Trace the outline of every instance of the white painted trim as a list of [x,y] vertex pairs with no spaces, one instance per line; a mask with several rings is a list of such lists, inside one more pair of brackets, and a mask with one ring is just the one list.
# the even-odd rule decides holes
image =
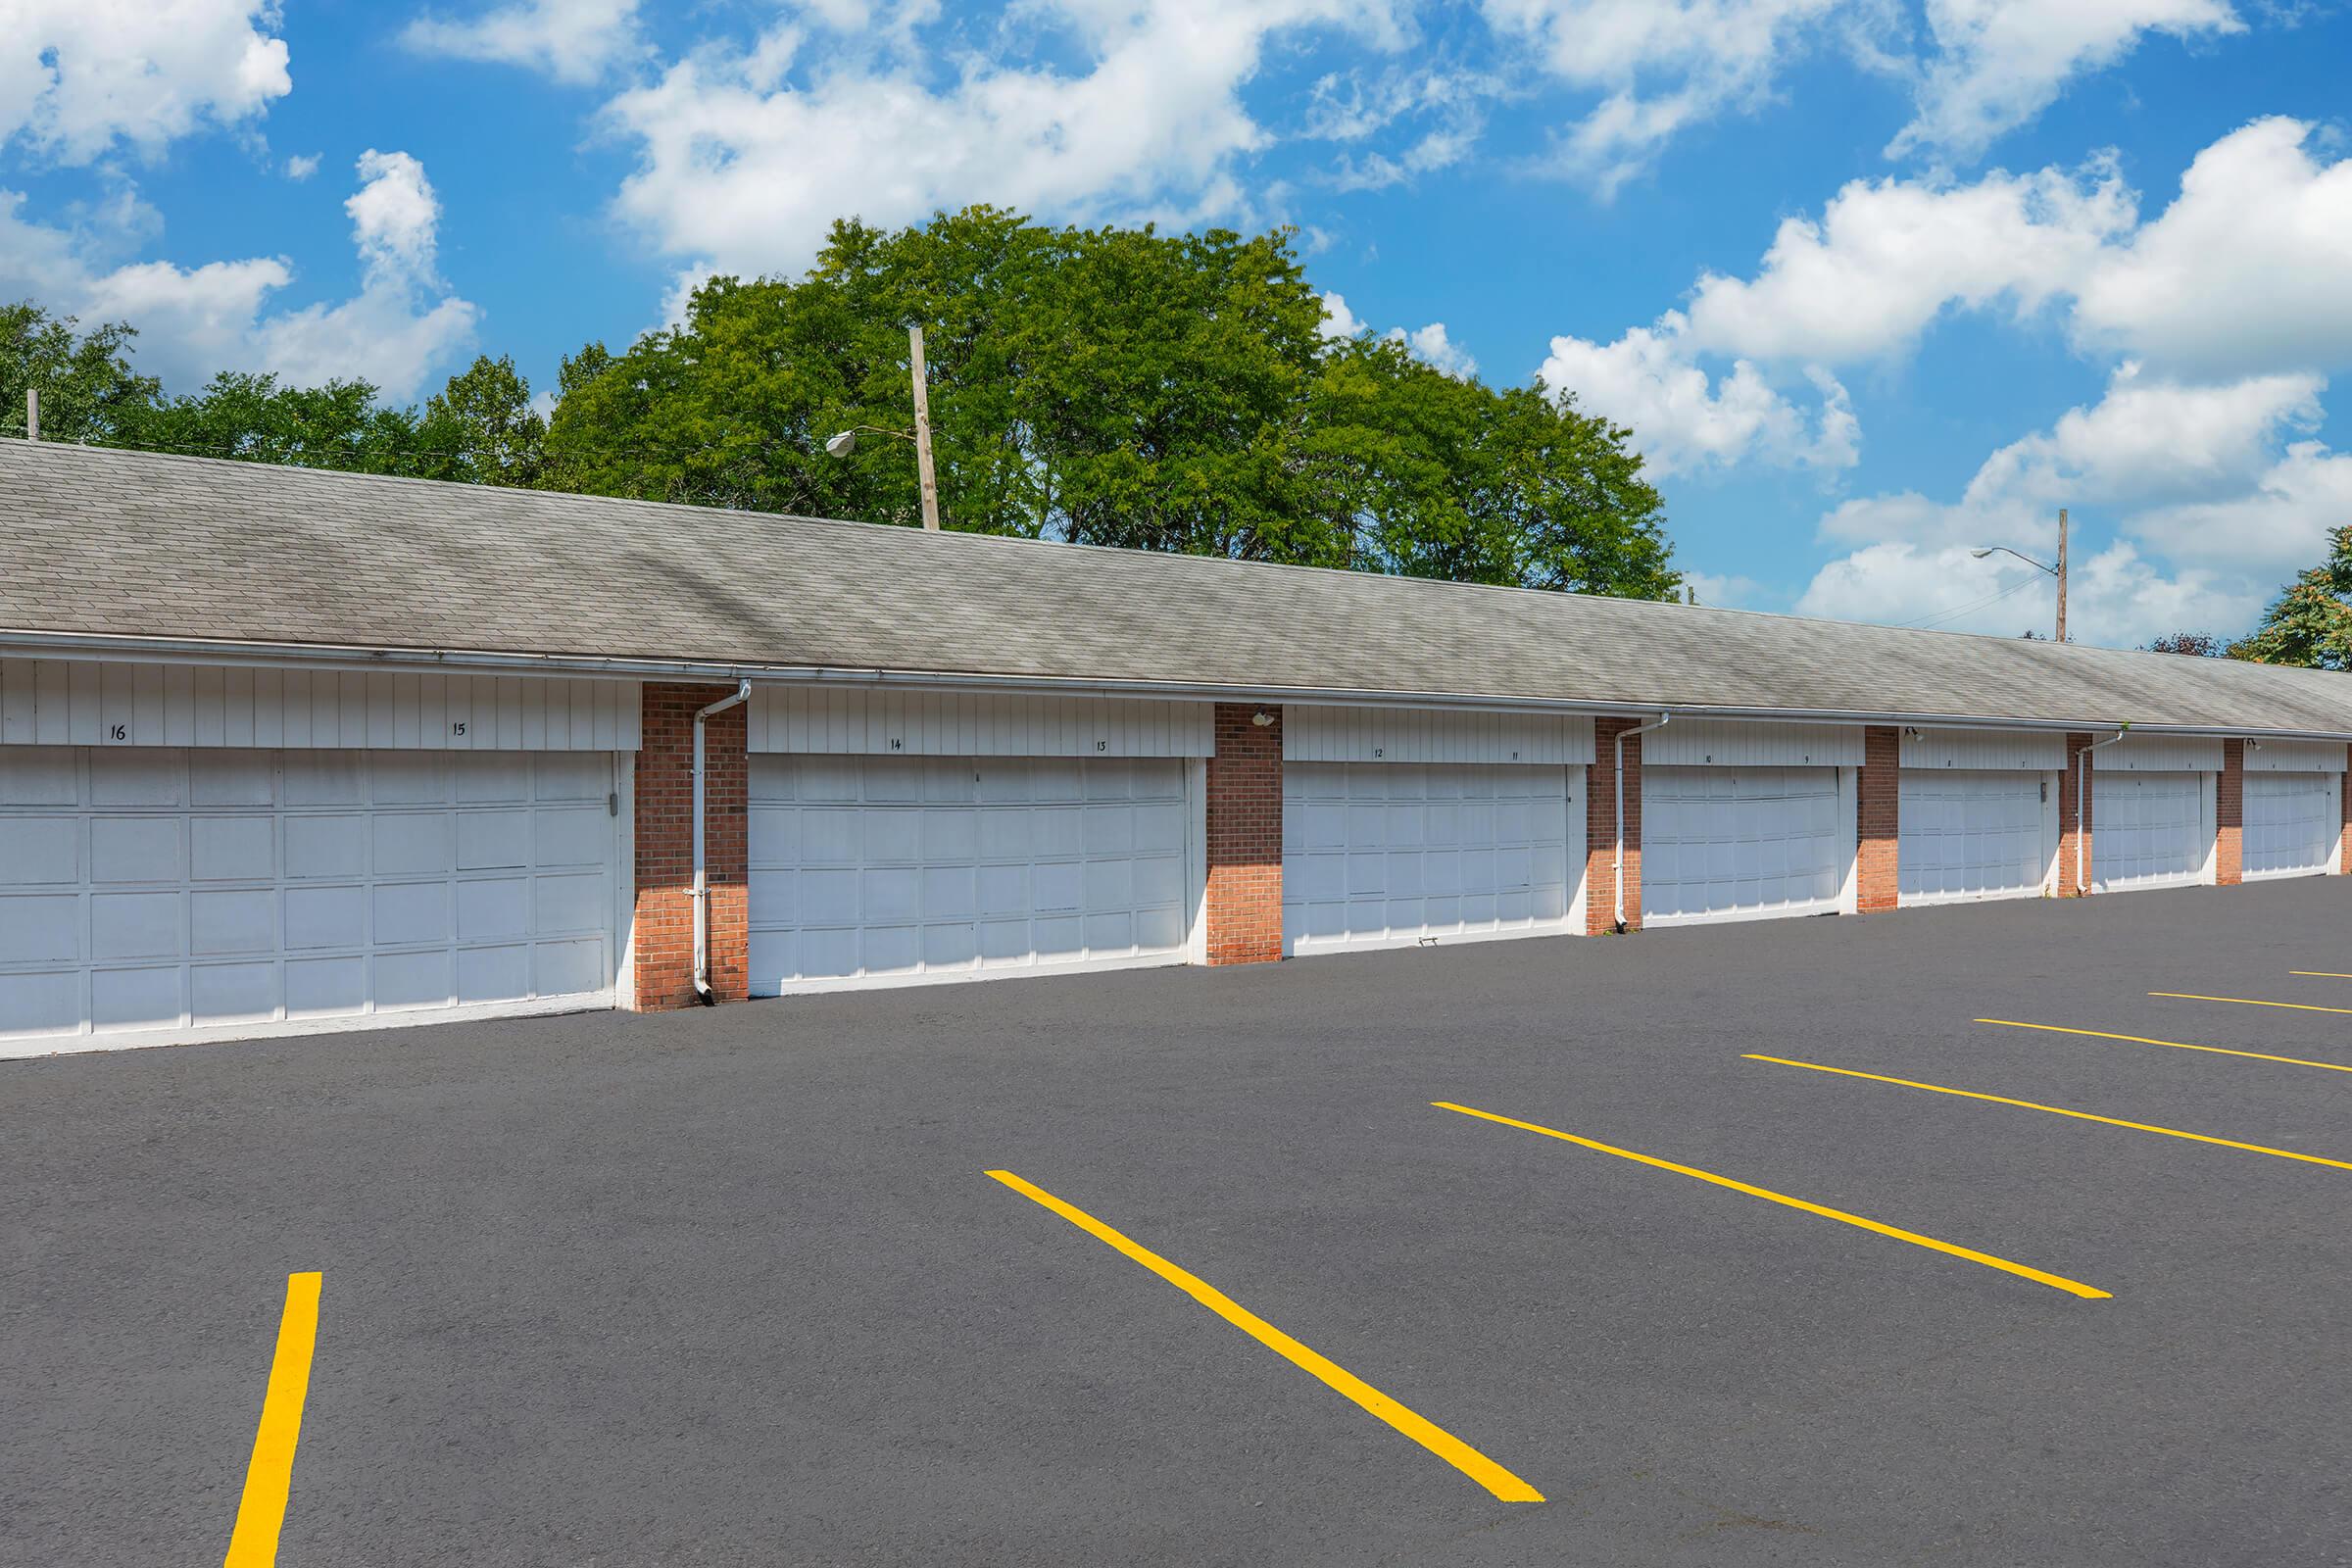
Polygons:
[[1850,914],[1859,913],[1859,865],[1858,766],[1841,766],[1837,769],[1838,812],[1846,831],[1845,865],[1838,900],[1840,913]]
[[2241,872],[2242,880],[2247,883],[2290,880],[2339,874],[2340,856],[2330,858],[2329,863],[2322,866],[2295,867]]
[[765,1002],[788,997],[854,991],[905,989],[915,987],[1055,976],[1094,974],[1122,970],[1186,966],[1188,961],[1183,952],[1045,965],[838,978],[782,982],[774,993],[755,996],[753,1002]]
[[1584,926],[1571,914],[1558,925],[1430,937],[1406,935],[1353,938],[1320,942],[1301,951],[1286,955],[1286,961],[1295,958],[1313,958],[1340,954],[1420,948],[1451,947],[1510,940],[1574,938],[1583,934]]
[[1185,944],[1184,962],[1204,965],[1208,962],[1207,903],[1207,845],[1206,812],[1207,796],[1206,758],[1186,759],[1184,769],[1184,792],[1187,815],[1186,846],[1187,901],[1190,912]]
[[413,1026],[544,1016],[612,1009],[614,994],[608,990],[525,1001],[403,1009],[339,1017],[230,1024],[184,1029],[143,1030],[26,1038],[0,1043],[0,1060],[157,1047],[347,1033]]
[[614,788],[619,803],[614,828],[612,988],[615,1007],[636,1011],[634,979],[636,888],[634,880],[635,757],[634,751],[613,753]]
[[1826,907],[1798,909],[1752,909],[1651,916],[1644,912],[1642,930],[1684,928],[1773,920],[1796,920],[1812,918],[1836,918],[1845,911]]

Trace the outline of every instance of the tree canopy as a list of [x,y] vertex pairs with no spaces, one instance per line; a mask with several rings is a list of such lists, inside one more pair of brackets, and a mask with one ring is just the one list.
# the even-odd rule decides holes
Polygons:
[[915,465],[898,440],[868,435],[845,461],[823,450],[840,430],[906,431],[911,424],[906,324],[924,327],[942,509],[949,527],[1120,546],[1653,598],[1676,591],[1661,503],[1621,430],[1536,386],[1498,390],[1423,366],[1394,342],[1324,336],[1322,307],[1285,235],[1044,227],[1000,210],[976,208],[895,232],[839,222],[813,268],[800,280],[713,278],[692,296],[685,320],[615,355],[594,342],[567,363],[547,441],[547,477],[557,488],[908,523],[920,517]]
[[[563,363],[552,417],[543,418],[511,359],[482,357],[419,408],[391,406],[361,378],[296,388],[266,374],[222,371],[195,395],[171,396],[130,368],[131,327],[114,322],[83,333],[28,303],[0,312],[0,417],[21,421],[24,386],[40,387],[45,437],[270,462],[913,524],[921,515],[915,464],[902,439],[912,424],[907,325],[922,325],[942,508],[947,527],[1176,552],[1646,598],[1673,598],[1679,586],[1659,497],[1621,429],[1540,385],[1498,388],[1440,371],[1371,334],[1333,338],[1287,233],[1053,227],[979,206],[898,230],[840,221],[813,267],[800,279],[712,277],[693,294],[683,323],[647,334],[618,354],[593,341]],[[846,459],[827,454],[825,440],[843,429],[864,432]]]
[[2260,662],[2308,666],[2342,671],[2352,670],[2352,524],[2331,529],[2329,555],[2318,565],[2301,573],[2268,608],[2255,632],[2230,648],[2230,656]]

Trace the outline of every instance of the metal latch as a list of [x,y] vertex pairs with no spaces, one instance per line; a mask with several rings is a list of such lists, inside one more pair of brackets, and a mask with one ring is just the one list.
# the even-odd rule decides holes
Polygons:
[[617,791],[612,791],[608,794],[608,808],[610,816],[617,817],[619,801]]

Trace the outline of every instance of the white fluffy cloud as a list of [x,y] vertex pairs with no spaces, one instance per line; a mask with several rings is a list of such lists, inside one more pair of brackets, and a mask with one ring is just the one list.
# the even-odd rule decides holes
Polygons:
[[1917,115],[1886,149],[1891,157],[1928,149],[1973,163],[2001,134],[2029,121],[2055,100],[2070,77],[2119,63],[2150,30],[2189,37],[2243,29],[2227,0],[1928,0],[1925,13],[1938,51],[1920,75]]
[[781,24],[747,52],[714,45],[676,61],[653,80],[618,94],[604,111],[607,131],[638,146],[638,166],[617,191],[616,213],[668,256],[707,258],[730,271],[776,271],[807,263],[833,220],[851,213],[884,225],[922,219],[937,208],[986,201],[1071,218],[1167,215],[1181,220],[1239,207],[1235,163],[1269,140],[1238,97],[1274,36],[1301,28],[1348,26],[1379,47],[1395,47],[1399,25],[1383,11],[1332,0],[1043,0],[1019,16],[1052,28],[1084,62],[1071,71],[966,56],[944,83],[923,67],[919,50],[878,61],[869,50],[845,50],[802,24]]
[[1539,373],[1548,388],[1575,395],[1584,410],[1632,428],[1634,444],[1656,474],[1725,466],[1751,460],[1779,466],[1840,469],[1858,461],[1860,432],[1845,389],[1825,368],[1808,367],[1801,377],[1813,387],[1810,413],[1779,388],[1755,364],[1741,358],[1716,377],[1695,362],[1684,316],[1670,311],[1651,328],[1633,328],[1608,345],[1568,335],[1554,337]]
[[295,270],[284,257],[256,257],[184,268],[166,262],[116,263],[111,252],[118,236],[51,227],[24,218],[22,194],[0,190],[0,298],[32,297],[88,324],[121,319],[138,328],[135,364],[175,391],[191,390],[218,369],[273,370],[304,384],[359,374],[399,400],[413,398],[471,341],[479,312],[452,293],[435,271],[435,237],[440,208],[420,164],[406,153],[368,151],[358,163],[362,184],[345,205],[362,268],[361,289],[348,299],[272,314],[270,300],[295,281]]
[[2074,505],[2079,529],[2094,522],[2121,535],[2074,563],[2070,630],[2082,640],[2132,642],[2177,629],[2241,629],[2281,581],[2322,554],[2328,529],[2352,514],[2352,455],[2333,454],[2318,441],[2292,439],[2319,424],[2324,381],[2316,375],[2280,373],[2211,385],[2158,381],[2127,364],[2101,400],[1990,454],[1956,502],[1942,503],[1909,492],[1850,500],[1824,516],[1820,533],[1830,543],[1860,546],[1819,570],[1797,605],[1803,612],[1878,621],[1949,617],[1958,629],[1998,630],[2034,625],[2049,594],[2040,573],[2003,554],[1978,562],[1972,549],[2002,546],[2048,560],[2057,506]]
[[[1402,344],[1414,357],[1447,374],[1465,378],[1476,373],[1477,361],[1452,341],[1444,322],[1432,322],[1413,330],[1394,326],[1380,335],[1383,339]],[[1325,338],[1353,337],[1373,329],[1356,316],[1340,293],[1328,292],[1321,296],[1324,314],[1320,329]]]
[[1796,216],[1783,220],[1753,278],[1703,274],[1689,305],[1691,338],[1708,352],[1842,364],[1899,356],[1947,309],[2005,305],[2029,313],[2077,286],[2108,244],[2133,227],[2136,203],[2110,160],[2101,159],[2078,172],[2050,169],[2020,177],[1997,172],[1966,186],[1894,179],[1850,182],[1827,204],[1819,220]]
[[2352,158],[2324,164],[2313,156],[2314,126],[2289,119],[2269,117],[2232,132],[2201,151],[2183,175],[2180,195],[2164,213],[2121,244],[2104,248],[2077,290],[2074,328],[2087,347],[2116,347],[2190,372],[2228,375],[2278,366],[2333,367],[2352,364]]
[[593,82],[613,66],[642,52],[636,23],[637,0],[515,0],[462,22],[432,15],[413,20],[401,34],[401,42],[418,53],[512,65],[539,71],[558,80],[577,84]]
[[1556,150],[1555,167],[1608,194],[1646,169],[1660,148],[1678,132],[1727,110],[1750,109],[1769,96],[1776,74],[1788,58],[1832,22],[1874,30],[1884,7],[1857,0],[1481,0],[1485,19],[1498,37],[1534,56],[1552,75],[1575,88],[1604,95],[1598,105],[1568,127]]
[[291,90],[287,45],[274,32],[280,22],[274,0],[10,0],[0,8],[0,145],[19,138],[43,156],[70,165],[89,164],[124,141],[148,157],[204,123],[233,124],[257,115]]

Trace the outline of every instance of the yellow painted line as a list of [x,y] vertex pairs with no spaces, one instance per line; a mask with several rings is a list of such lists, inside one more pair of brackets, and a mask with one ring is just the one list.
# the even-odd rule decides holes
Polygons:
[[2022,1107],[2069,1117],[2331,1167],[2352,1170],[2352,1162],[2343,1161],[2150,1124],[2144,1124],[2048,1104],[1825,1065],[1751,1054],[1746,1058]]
[[1975,1019],[1976,1023],[2082,1036],[2230,1055],[2352,1073],[2352,1066],[2306,1058],[2082,1029],[1998,1019]]
[[290,1274],[275,1352],[239,1509],[223,1568],[270,1568],[275,1563],[315,1346],[322,1275],[309,1272]]
[[1551,1128],[1450,1102],[1432,1102],[1435,1107],[1536,1133],[1736,1191],[2022,1277],[2087,1299],[2111,1298],[2111,1293],[2019,1263],[1853,1214],[1695,1168]]
[[2328,972],[2324,971],[2289,971],[2293,976],[2309,977],[2343,978],[2352,979],[2352,973]]
[[1102,1222],[1005,1169],[985,1173],[1049,1209],[1186,1293],[1203,1305],[1474,1480],[1501,1501],[1538,1502],[1545,1500],[1530,1484],[1469,1446],[1238,1304],[1215,1288]]
[[2256,1005],[2337,1014],[2352,1014],[2352,1008],[2323,1006],[2273,1001],[2170,993],[2149,993],[2149,997],[2181,1000],[2192,1000],[2238,1004]]

